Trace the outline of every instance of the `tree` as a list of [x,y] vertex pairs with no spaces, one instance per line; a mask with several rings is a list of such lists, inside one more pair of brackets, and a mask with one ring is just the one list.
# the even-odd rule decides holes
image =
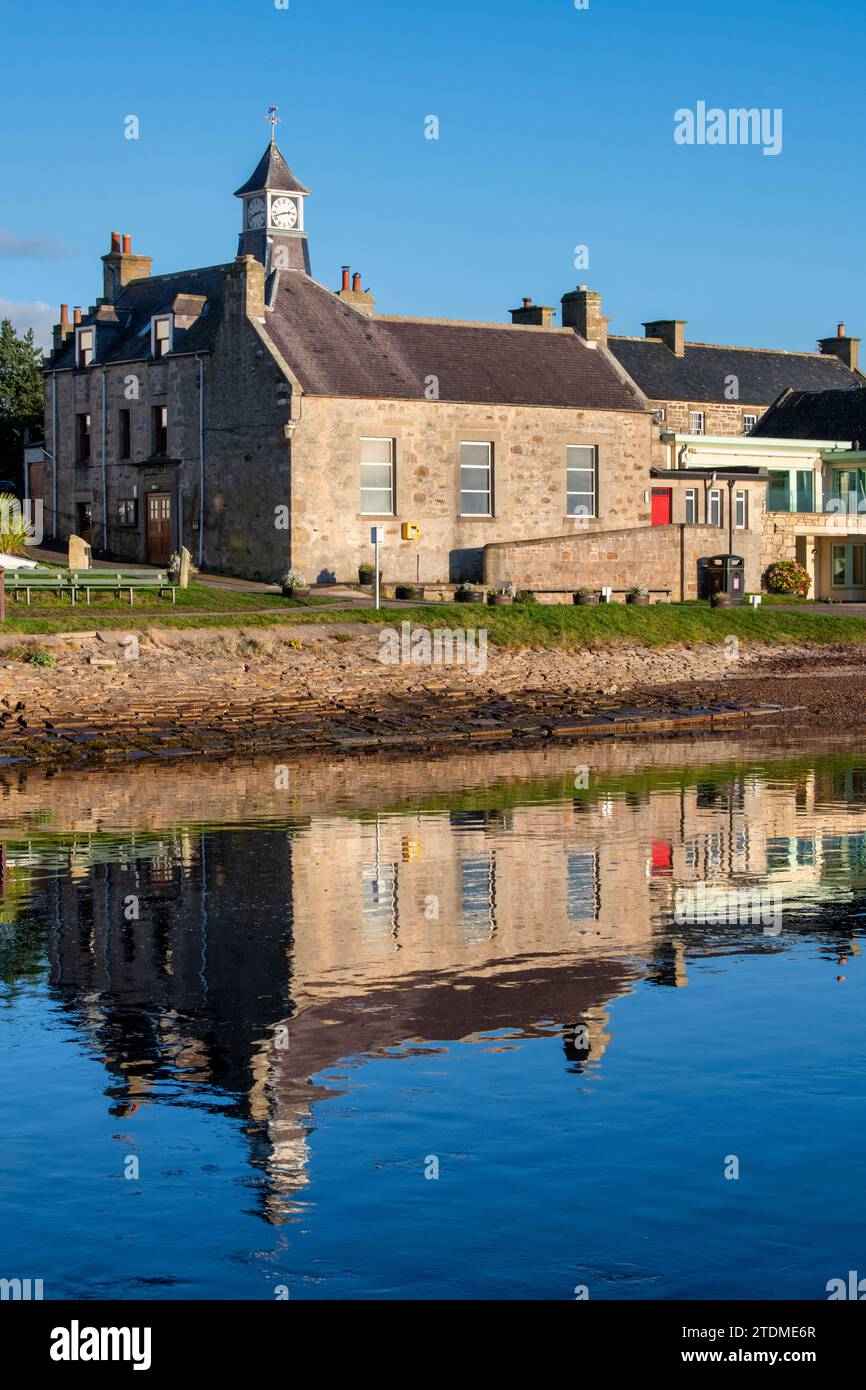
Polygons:
[[44,390],[41,372],[43,355],[35,343],[32,328],[21,334],[17,333],[10,320],[4,319],[0,325],[0,481],[20,479],[26,430],[40,428],[42,423]]

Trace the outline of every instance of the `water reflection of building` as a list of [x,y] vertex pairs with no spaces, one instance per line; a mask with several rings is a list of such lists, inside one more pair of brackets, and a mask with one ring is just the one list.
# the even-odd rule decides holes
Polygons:
[[[779,882],[785,906],[799,907],[866,888],[866,783],[860,770],[806,767],[793,782],[737,768],[679,775],[660,788],[634,781],[563,795],[561,786],[522,805],[471,807],[472,797],[455,797],[462,809],[316,815],[292,825],[273,823],[208,831],[156,829],[144,839],[98,836],[9,838],[5,870],[33,873],[32,909],[45,926],[51,985],[107,1067],[112,1108],[126,1115],[153,1096],[187,1102],[197,1089],[215,1091],[244,1123],[252,1161],[268,1175],[261,1211],[276,1221],[306,1179],[311,1102],[330,1092],[309,1082],[344,1058],[412,1041],[431,1044],[503,1030],[515,1036],[559,1035],[567,1066],[597,1068],[612,1040],[610,1005],[642,979],[677,987],[687,984],[689,952],[711,950],[719,933],[674,924],[671,909],[677,887],[702,881],[727,885]],[[746,931],[737,936],[741,949],[778,951],[786,942]],[[278,1046],[279,1028],[287,1022],[289,1046]],[[839,948],[850,948],[848,928],[840,928]]]

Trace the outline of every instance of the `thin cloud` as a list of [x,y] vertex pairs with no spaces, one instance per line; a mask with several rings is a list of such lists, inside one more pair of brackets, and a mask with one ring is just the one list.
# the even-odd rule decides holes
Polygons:
[[0,258],[9,259],[56,260],[69,259],[73,253],[67,248],[47,238],[36,236],[18,236],[0,227]]
[[36,344],[46,351],[52,346],[52,329],[59,317],[57,309],[42,301],[26,302],[16,302],[0,297],[0,320],[9,319],[18,333],[24,333],[32,327]]

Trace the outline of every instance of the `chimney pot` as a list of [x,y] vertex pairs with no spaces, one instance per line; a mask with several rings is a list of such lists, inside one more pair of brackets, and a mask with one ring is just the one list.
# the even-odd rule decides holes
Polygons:
[[131,236],[127,234],[124,234],[123,239],[123,254],[131,254]]
[[844,322],[839,322],[837,329],[837,336],[842,338],[846,336],[846,331]]
[[530,308],[532,304],[532,300],[531,297],[523,297],[523,307],[526,309]]
[[342,292],[349,292],[350,288],[350,268],[347,264],[342,267]]
[[64,326],[68,324],[68,304],[63,303],[60,307],[60,323]]
[[353,277],[353,281],[352,288],[354,293],[361,293],[361,274],[356,272]]
[[121,232],[113,231],[110,238],[110,249],[111,253],[119,253],[121,249]]
[[74,306],[73,313],[73,321],[75,325],[79,325],[81,323],[81,319],[82,315],[80,306]]

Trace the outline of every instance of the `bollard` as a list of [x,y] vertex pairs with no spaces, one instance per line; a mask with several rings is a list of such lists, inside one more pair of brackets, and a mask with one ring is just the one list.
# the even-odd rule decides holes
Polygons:
[[5,569],[0,565],[0,623],[5,621]]

